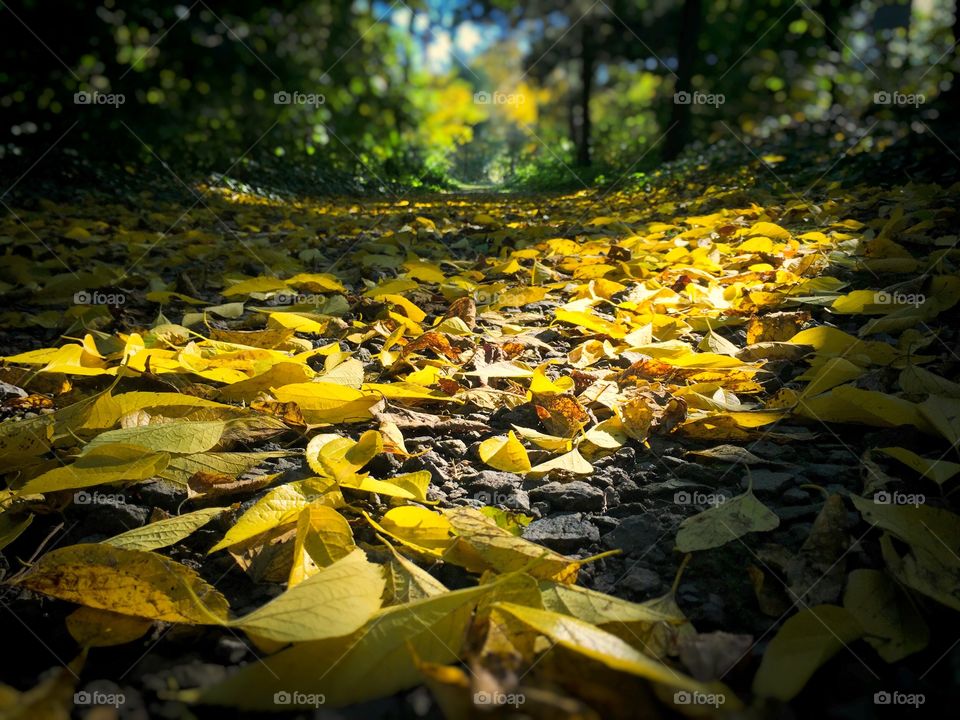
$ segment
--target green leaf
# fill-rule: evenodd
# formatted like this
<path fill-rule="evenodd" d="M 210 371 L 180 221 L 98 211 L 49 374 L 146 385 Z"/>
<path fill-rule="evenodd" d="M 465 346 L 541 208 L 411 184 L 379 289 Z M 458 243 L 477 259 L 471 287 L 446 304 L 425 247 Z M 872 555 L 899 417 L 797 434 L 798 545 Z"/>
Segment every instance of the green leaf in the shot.
<path fill-rule="evenodd" d="M 170 546 L 185 538 L 214 518 L 225 512 L 226 508 L 207 508 L 162 520 L 119 534 L 102 542 L 113 546 L 127 549 L 148 551 Z"/>
<path fill-rule="evenodd" d="M 677 549 L 681 552 L 691 552 L 719 547 L 750 532 L 762 532 L 775 529 L 779 524 L 779 518 L 755 497 L 751 489 L 743 494 L 689 518 L 682 522 L 676 538 Z"/>
<path fill-rule="evenodd" d="M 857 569 L 850 574 L 843 600 L 844 607 L 855 617 L 866 633 L 865 640 L 877 650 L 881 657 L 889 663 L 895 662 L 925 648 L 929 641 L 929 628 L 905 592 L 883 572 L 870 569 Z"/>
<path fill-rule="evenodd" d="M 768 646 L 754 679 L 753 692 L 759 695 L 788 702 L 801 691 L 815 671 L 846 645 L 861 637 L 865 631 L 846 609 L 832 605 L 819 605 L 801 611 L 785 622 Z"/>

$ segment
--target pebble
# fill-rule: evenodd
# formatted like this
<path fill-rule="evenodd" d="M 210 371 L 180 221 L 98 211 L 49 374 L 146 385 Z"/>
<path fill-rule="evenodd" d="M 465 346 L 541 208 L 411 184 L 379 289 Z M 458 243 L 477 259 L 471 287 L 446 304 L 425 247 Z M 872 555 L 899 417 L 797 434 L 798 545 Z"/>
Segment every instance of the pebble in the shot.
<path fill-rule="evenodd" d="M 507 492 L 513 489 L 519 489 L 523 481 L 520 475 L 501 471 L 485 470 L 473 476 L 463 478 L 462 483 L 472 492 L 482 491 L 495 492 Z"/>
<path fill-rule="evenodd" d="M 799 488 L 790 488 L 780 496 L 784 503 L 790 505 L 797 505 L 806 503 L 809 499 L 809 495 L 807 491 Z"/>
<path fill-rule="evenodd" d="M 579 512 L 555 515 L 531 522 L 524 530 L 523 537 L 528 540 L 544 545 L 559 552 L 567 553 L 575 551 L 599 540 L 600 536 L 598 528 L 593 524 L 583 519 Z"/>
<path fill-rule="evenodd" d="M 620 580 L 620 584 L 625 588 L 639 595 L 648 596 L 652 596 L 658 594 L 662 586 L 661 580 L 657 573 L 647 568 L 635 564 Z"/>
<path fill-rule="evenodd" d="M 797 476 L 792 473 L 772 471 L 764 469 L 758 469 L 751 472 L 753 491 L 758 496 L 767 496 L 778 495 L 797 482 Z M 744 490 L 749 486 L 750 480 L 745 474 L 740 484 Z"/>
<path fill-rule="evenodd" d="M 613 549 L 622 549 L 625 554 L 640 554 L 648 551 L 660 538 L 663 531 L 657 518 L 650 513 L 624 518 L 616 529 L 604 535 L 603 542 L 606 547 Z"/>
<path fill-rule="evenodd" d="M 530 491 L 529 495 L 532 500 L 548 502 L 554 508 L 565 510 L 602 510 L 604 506 L 604 492 L 585 481 L 572 481 L 566 483 L 552 482 Z"/>

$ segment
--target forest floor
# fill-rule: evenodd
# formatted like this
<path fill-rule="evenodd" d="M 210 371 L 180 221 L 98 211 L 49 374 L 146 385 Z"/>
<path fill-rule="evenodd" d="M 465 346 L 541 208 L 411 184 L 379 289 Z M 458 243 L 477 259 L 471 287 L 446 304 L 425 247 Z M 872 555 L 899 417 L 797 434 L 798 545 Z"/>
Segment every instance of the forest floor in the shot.
<path fill-rule="evenodd" d="M 937 146 L 884 153 L 719 152 L 605 189 L 535 194 L 389 192 L 367 197 L 282 197 L 238 182 L 130 192 L 20 193 L 1 220 L 0 451 L 8 486 L 0 492 L 0 611 L 5 615 L 0 717 L 63 717 L 92 705 L 112 705 L 122 717 L 215 716 L 219 708 L 337 717 L 567 717 L 710 716 L 868 718 L 959 702 L 960 533 L 954 489 L 960 468 L 960 354 L 956 164 Z"/>

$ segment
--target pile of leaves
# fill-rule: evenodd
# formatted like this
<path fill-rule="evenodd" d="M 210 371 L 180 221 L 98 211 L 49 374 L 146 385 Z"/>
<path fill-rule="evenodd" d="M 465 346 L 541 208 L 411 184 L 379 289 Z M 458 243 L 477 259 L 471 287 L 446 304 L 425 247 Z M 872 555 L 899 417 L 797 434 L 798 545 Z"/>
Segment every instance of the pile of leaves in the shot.
<path fill-rule="evenodd" d="M 133 644 L 132 665 L 165 640 L 209 645 L 229 636 L 250 649 L 247 663 L 206 683 L 147 688 L 161 701 L 268 711 L 351 706 L 424 685 L 447 717 L 464 717 L 477 708 L 552 717 L 626 717 L 662 709 L 695 715 L 791 702 L 820 667 L 845 646 L 890 664 L 945 643 L 931 637 L 929 618 L 960 607 L 960 523 L 950 508 L 960 434 L 960 385 L 948 378 L 956 370 L 955 333 L 944 321 L 958 304 L 955 186 L 830 187 L 818 202 L 749 182 L 747 172 L 733 184 L 686 181 L 619 192 L 530 197 L 477 195 L 288 202 L 207 186 L 183 204 L 146 196 L 136 205 L 26 203 L 2 220 L 3 339 L 16 350 L 2 358 L 0 548 L 5 548 L 4 605 L 15 615 L 30 607 L 63 608 L 56 626 L 26 620 L 41 643 L 67 628 L 73 660 L 29 687 L 0 686 L 0 711 L 10 717 L 65 717 L 74 700 L 83 705 L 100 659 Z M 664 446 L 682 446 L 697 462 L 722 464 L 744 479 L 744 492 L 700 504 L 663 543 L 678 574 L 669 592 L 637 603 L 576 584 L 610 555 L 564 554 L 524 537 L 549 508 L 495 491 L 469 496 L 460 480 L 491 470 L 531 487 L 590 485 L 597 469 L 630 454 L 653 459 L 666 480 L 672 473 Z M 782 520 L 752 489 L 755 444 L 810 447 L 825 437 L 854 445 L 863 483 L 840 492 L 820 486 L 818 515 L 797 550 L 761 542 Z M 733 571 L 771 620 L 772 638 L 697 630 L 678 605 L 676 590 L 691 558 L 732 546 L 749 550 L 749 565 Z"/>

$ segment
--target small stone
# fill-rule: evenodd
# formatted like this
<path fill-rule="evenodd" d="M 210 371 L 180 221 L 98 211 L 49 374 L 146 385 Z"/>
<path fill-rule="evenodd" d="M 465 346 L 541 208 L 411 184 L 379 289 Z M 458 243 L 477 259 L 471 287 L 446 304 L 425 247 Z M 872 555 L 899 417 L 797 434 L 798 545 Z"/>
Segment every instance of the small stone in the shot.
<path fill-rule="evenodd" d="M 809 516 L 816 516 L 819 512 L 821 506 L 816 504 L 807 504 L 807 505 L 783 507 L 775 507 L 771 509 L 784 521 L 788 521 Z"/>
<path fill-rule="evenodd" d="M 530 541 L 544 545 L 559 552 L 570 553 L 599 540 L 600 534 L 596 526 L 589 522 L 584 520 L 580 513 L 569 513 L 544 518 L 530 523 L 524 530 L 523 537 Z"/>
<path fill-rule="evenodd" d="M 756 495 L 761 496 L 778 495 L 795 483 L 795 476 L 789 473 L 772 471 L 764 469 L 758 469 L 751 472 L 753 490 Z M 750 485 L 750 479 L 745 475 L 741 481 L 741 486 L 744 490 Z"/>
<path fill-rule="evenodd" d="M 603 538 L 604 545 L 612 549 L 621 549 L 627 554 L 638 554 L 646 552 L 660 539 L 663 531 L 658 520 L 654 515 L 648 513 L 641 515 L 637 515 L 625 518 L 615 530 L 606 534 Z"/>
<path fill-rule="evenodd" d="M 610 455 L 607 455 L 598 459 L 593 463 L 595 468 L 599 470 L 604 468 L 617 466 L 618 467 L 630 467 L 634 465 L 636 453 L 633 447 L 629 446 L 623 446 Z"/>
<path fill-rule="evenodd" d="M 506 492 L 512 489 L 520 488 L 522 481 L 521 476 L 513 473 L 500 471 L 484 470 L 473 476 L 465 478 L 461 482 L 473 492 L 484 490 L 491 492 Z"/>
<path fill-rule="evenodd" d="M 604 488 L 604 500 L 606 507 L 611 508 L 618 506 L 620 503 L 620 496 L 616 489 L 612 487 Z"/>
<path fill-rule="evenodd" d="M 607 480 L 611 484 L 616 487 L 628 482 L 632 482 L 629 475 L 623 468 L 614 466 L 606 468 L 601 472 L 596 473 L 596 478 L 599 479 L 601 478 Z"/>
<path fill-rule="evenodd" d="M 602 510 L 604 506 L 604 492 L 584 481 L 572 481 L 566 483 L 552 482 L 530 491 L 530 498 L 535 501 L 545 501 L 555 508 L 563 510 Z"/>
<path fill-rule="evenodd" d="M 639 595 L 648 596 L 656 595 L 662 587 L 662 583 L 657 573 L 647 568 L 639 566 L 634 566 L 627 573 L 620 582 L 623 587 Z"/>
<path fill-rule="evenodd" d="M 157 507 L 169 511 L 177 511 L 180 506 L 187 498 L 187 492 L 182 487 L 163 480 L 150 482 L 138 483 L 132 488 L 143 502 L 150 507 Z"/>
<path fill-rule="evenodd" d="M 790 488 L 781 495 L 783 502 L 790 505 L 797 505 L 805 503 L 809 501 L 809 495 L 805 490 L 797 488 Z"/>
<path fill-rule="evenodd" d="M 725 622 L 725 615 L 723 599 L 718 595 L 714 593 L 710 593 L 707 597 L 707 601 L 701 606 L 700 611 L 704 621 L 710 625 L 718 627 L 722 627 Z"/>
<path fill-rule="evenodd" d="M 248 649 L 245 643 L 238 638 L 230 636 L 223 636 L 218 639 L 214 652 L 217 660 L 226 664 L 231 665 L 237 664 L 247 656 Z"/>
<path fill-rule="evenodd" d="M 591 521 L 597 526 L 602 534 L 608 533 L 618 527 L 620 521 L 616 518 L 606 515 L 595 515 L 591 517 Z"/>
<path fill-rule="evenodd" d="M 527 492 L 516 488 L 508 497 L 508 499 L 506 503 L 507 507 L 513 510 L 528 511 L 531 509 L 531 502 Z"/>
<path fill-rule="evenodd" d="M 437 441 L 437 444 L 446 454 L 455 458 L 462 458 L 467 456 L 467 446 L 465 442 L 459 439 L 454 438 Z"/>

